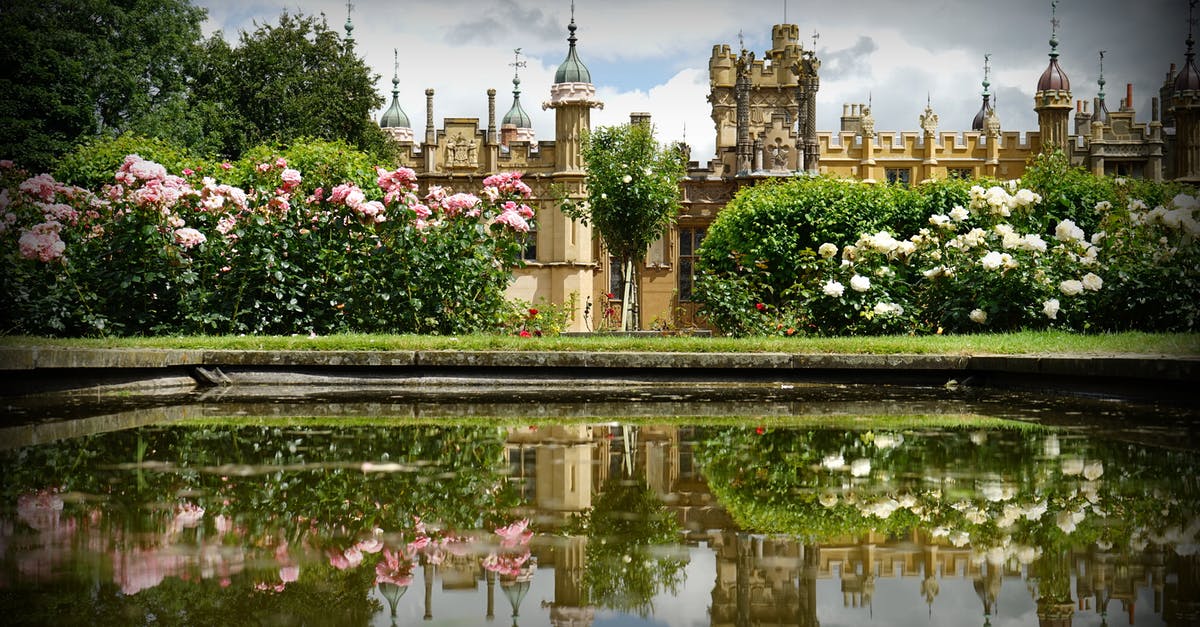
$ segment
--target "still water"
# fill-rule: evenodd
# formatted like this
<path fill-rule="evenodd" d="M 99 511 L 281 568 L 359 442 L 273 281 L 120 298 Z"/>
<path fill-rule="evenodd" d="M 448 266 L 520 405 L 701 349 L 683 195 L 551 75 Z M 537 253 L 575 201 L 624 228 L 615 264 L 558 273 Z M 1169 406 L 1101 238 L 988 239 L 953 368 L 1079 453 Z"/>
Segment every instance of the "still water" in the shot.
<path fill-rule="evenodd" d="M 431 394 L 319 391 L 254 393 L 241 397 L 76 398 L 69 415 L 33 403 L 6 407 L 20 425 L 0 429 L 0 611 L 6 624 L 357 625 L 847 625 L 1195 625 L 1200 615 L 1200 456 L 1193 452 L 1195 414 L 1186 408 L 956 391 L 844 386 L 801 388 L 777 385 L 739 391 L 635 389 L 489 402 L 453 403 L 454 389 Z"/>

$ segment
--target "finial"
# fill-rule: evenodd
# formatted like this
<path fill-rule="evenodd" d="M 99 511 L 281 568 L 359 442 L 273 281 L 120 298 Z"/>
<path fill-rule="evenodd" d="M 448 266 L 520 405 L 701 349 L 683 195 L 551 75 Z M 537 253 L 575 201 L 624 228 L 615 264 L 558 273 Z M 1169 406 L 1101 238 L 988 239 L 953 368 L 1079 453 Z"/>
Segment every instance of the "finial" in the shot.
<path fill-rule="evenodd" d="M 783 0 L 783 23 L 787 25 L 787 18 L 788 0 Z"/>
<path fill-rule="evenodd" d="M 869 90 L 868 97 L 868 108 L 872 108 L 872 91 Z"/>
<path fill-rule="evenodd" d="M 1051 0 L 1051 9 L 1052 15 L 1051 20 L 1052 32 L 1050 42 L 1051 49 L 1050 56 L 1053 57 L 1059 56 L 1056 49 L 1058 44 L 1057 31 L 1060 23 L 1056 16 L 1056 8 L 1059 0 Z"/>
<path fill-rule="evenodd" d="M 739 45 L 742 52 L 746 52 L 744 41 L 743 30 L 739 29 L 738 35 Z"/>
<path fill-rule="evenodd" d="M 988 89 L 990 85 L 989 79 L 990 67 L 990 59 L 991 53 L 984 53 L 984 79 L 982 83 L 984 97 L 989 95 Z"/>
<path fill-rule="evenodd" d="M 1104 89 L 1105 81 L 1103 77 L 1103 61 L 1106 50 L 1099 50 L 1099 70 L 1098 87 L 1099 85 L 1098 97 L 1102 100 L 1104 99 L 1105 95 Z"/>
<path fill-rule="evenodd" d="M 927 108 L 931 108 L 931 92 L 927 91 Z"/>
<path fill-rule="evenodd" d="M 393 96 L 397 95 L 399 82 L 398 73 L 398 49 L 394 47 L 394 75 L 392 80 L 393 86 Z"/>
<path fill-rule="evenodd" d="M 528 63 L 520 60 L 521 52 L 521 48 L 516 48 L 514 51 L 514 62 L 507 65 L 514 67 L 514 76 L 513 80 L 514 88 L 514 95 L 518 94 L 520 81 L 519 76 L 519 68 L 526 67 Z"/>
<path fill-rule="evenodd" d="M 351 14 L 353 9 L 353 5 L 350 1 L 346 2 L 347 12 L 347 19 L 344 26 L 346 33 L 346 40 L 353 40 L 352 30 L 355 28 L 351 20 Z"/>
<path fill-rule="evenodd" d="M 577 27 L 575 23 L 575 5 L 574 0 L 571 1 L 571 18 L 568 27 L 570 34 L 568 38 L 571 47 L 574 47 L 575 43 L 577 40 L 575 33 Z"/>
<path fill-rule="evenodd" d="M 686 122 L 687 121 L 683 122 L 682 137 L 682 141 L 685 145 L 687 141 L 686 136 Z"/>
<path fill-rule="evenodd" d="M 1197 0 L 1189 0 L 1189 14 L 1188 19 L 1189 31 L 1188 38 L 1186 42 L 1189 48 L 1189 54 L 1194 43 L 1193 32 L 1194 25 L 1196 27 L 1197 21 L 1193 14 L 1197 4 Z"/>
<path fill-rule="evenodd" d="M 818 32 L 814 29 L 812 36 L 812 52 L 815 54 L 817 46 L 817 42 L 820 36 Z"/>

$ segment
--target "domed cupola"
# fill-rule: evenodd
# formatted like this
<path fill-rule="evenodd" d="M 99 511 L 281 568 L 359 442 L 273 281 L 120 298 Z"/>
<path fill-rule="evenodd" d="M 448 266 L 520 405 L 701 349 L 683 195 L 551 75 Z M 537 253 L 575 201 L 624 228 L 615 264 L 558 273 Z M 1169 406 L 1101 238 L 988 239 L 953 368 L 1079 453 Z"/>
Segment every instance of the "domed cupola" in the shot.
<path fill-rule="evenodd" d="M 502 125 L 511 125 L 516 128 L 531 128 L 532 124 L 530 117 L 523 108 L 520 101 L 520 81 L 519 77 L 514 76 L 513 83 L 514 86 L 513 93 L 514 100 L 512 106 L 502 119 Z"/>
<path fill-rule="evenodd" d="M 985 54 L 984 74 L 984 78 L 982 82 L 983 87 L 981 108 L 972 121 L 971 130 L 980 132 L 984 131 L 984 125 L 988 112 L 993 109 L 990 100 L 990 95 L 988 89 L 990 86 L 989 77 L 990 67 L 989 62 L 990 58 L 990 54 Z"/>
<path fill-rule="evenodd" d="M 590 73 L 586 67 L 579 58 L 577 53 L 575 32 L 576 28 L 573 15 L 568 27 L 569 33 L 569 49 L 566 58 L 558 68 L 555 75 L 555 84 L 570 83 L 592 83 Z"/>
<path fill-rule="evenodd" d="M 403 142 L 413 142 L 413 135 L 409 119 L 401 107 L 398 100 L 399 89 L 398 66 L 398 50 L 394 48 L 394 75 L 392 81 L 393 86 L 392 95 L 392 100 L 389 107 L 382 116 L 379 123 L 382 128 L 398 141 Z"/>
<path fill-rule="evenodd" d="M 1037 92 L 1050 91 L 1070 91 L 1070 85 L 1069 78 L 1059 65 L 1057 48 L 1058 42 L 1056 36 L 1052 36 L 1050 42 L 1051 48 L 1049 65 L 1040 77 L 1037 86 Z"/>
<path fill-rule="evenodd" d="M 520 87 L 519 68 L 526 66 L 526 62 L 520 60 L 521 48 L 514 49 L 515 57 L 514 62 L 509 64 L 514 67 L 513 90 L 513 104 L 502 120 L 501 127 L 501 145 L 507 146 L 514 141 L 523 141 L 533 143 L 535 139 L 531 118 L 523 108 L 520 99 Z"/>

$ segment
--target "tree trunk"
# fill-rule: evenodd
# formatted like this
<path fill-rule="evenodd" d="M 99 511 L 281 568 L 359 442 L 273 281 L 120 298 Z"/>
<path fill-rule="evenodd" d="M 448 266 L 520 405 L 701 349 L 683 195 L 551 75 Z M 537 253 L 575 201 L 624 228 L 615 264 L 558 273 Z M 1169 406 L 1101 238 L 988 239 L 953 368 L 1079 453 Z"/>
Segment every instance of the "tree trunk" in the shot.
<path fill-rule="evenodd" d="M 628 331 L 636 330 L 637 324 L 636 316 L 637 282 L 635 274 L 636 265 L 631 257 L 627 257 L 622 260 L 622 294 L 621 331 Z"/>

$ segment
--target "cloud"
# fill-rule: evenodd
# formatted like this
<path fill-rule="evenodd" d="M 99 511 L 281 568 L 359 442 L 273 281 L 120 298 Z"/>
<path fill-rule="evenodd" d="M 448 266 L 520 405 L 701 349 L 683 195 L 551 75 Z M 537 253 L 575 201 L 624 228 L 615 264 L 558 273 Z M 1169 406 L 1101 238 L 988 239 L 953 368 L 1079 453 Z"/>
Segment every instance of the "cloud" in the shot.
<path fill-rule="evenodd" d="M 452 44 L 467 41 L 478 44 L 511 45 L 518 48 L 520 41 L 531 37 L 535 40 L 548 41 L 564 35 L 565 27 L 559 21 L 557 14 L 548 14 L 540 8 L 522 6 L 514 0 L 500 0 L 495 7 L 486 6 L 480 18 L 460 23 L 447 29 L 444 37 L 445 43 Z"/>
<path fill-rule="evenodd" d="M 879 49 L 873 39 L 867 36 L 860 36 L 852 47 L 830 52 L 821 51 L 820 55 L 822 62 L 820 70 L 822 80 L 837 80 L 845 77 L 870 73 L 869 56 Z"/>

